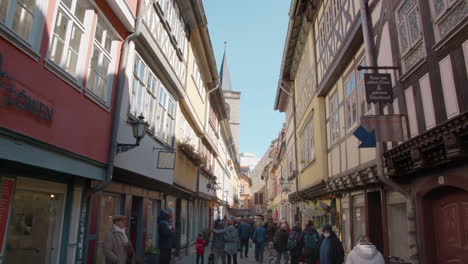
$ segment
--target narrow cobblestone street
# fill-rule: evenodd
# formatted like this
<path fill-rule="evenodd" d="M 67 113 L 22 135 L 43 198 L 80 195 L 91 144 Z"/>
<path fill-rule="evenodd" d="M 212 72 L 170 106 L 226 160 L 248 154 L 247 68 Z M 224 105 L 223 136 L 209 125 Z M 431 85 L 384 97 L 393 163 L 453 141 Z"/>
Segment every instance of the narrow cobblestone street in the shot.
<path fill-rule="evenodd" d="M 174 259 L 174 264 L 192 264 L 196 263 L 196 255 L 195 246 L 191 246 L 186 252 L 181 252 L 180 256 Z M 250 248 L 249 249 L 249 254 L 248 258 L 245 258 L 241 259 L 239 254 L 237 255 L 238 259 L 238 264 L 254 264 L 256 263 L 254 255 L 254 247 Z M 208 264 L 208 257 L 210 253 L 210 250 L 208 246 L 205 251 L 205 255 L 204 264 Z M 275 263 L 273 262 L 269 262 L 270 258 L 269 259 L 268 255 L 266 251 L 264 254 L 264 259 L 263 263 Z"/>

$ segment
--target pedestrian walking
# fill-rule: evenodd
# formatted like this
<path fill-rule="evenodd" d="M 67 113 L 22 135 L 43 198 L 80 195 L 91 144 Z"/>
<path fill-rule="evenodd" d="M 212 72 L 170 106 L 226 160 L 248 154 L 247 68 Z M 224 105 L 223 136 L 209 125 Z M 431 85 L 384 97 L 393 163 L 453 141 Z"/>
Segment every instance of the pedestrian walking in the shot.
<path fill-rule="evenodd" d="M 268 223 L 267 230 L 267 240 L 271 242 L 273 242 L 275 234 L 276 234 L 277 228 L 277 224 L 272 221 L 274 220 L 270 218 Z"/>
<path fill-rule="evenodd" d="M 198 238 L 196 241 L 196 252 L 197 256 L 196 260 L 196 264 L 199 264 L 199 260 L 201 260 L 201 264 L 204 264 L 204 250 L 206 245 L 206 241 L 202 238 L 202 233 L 200 233 L 198 234 Z"/>
<path fill-rule="evenodd" d="M 240 248 L 240 241 L 237 229 L 234 226 L 232 221 L 228 219 L 228 226 L 226 227 L 224 235 L 225 245 L 224 249 L 226 253 L 227 259 L 228 264 L 237 264 L 237 252 Z"/>
<path fill-rule="evenodd" d="M 265 227 L 260 224 L 256 228 L 253 234 L 252 239 L 255 244 L 255 258 L 257 262 L 262 263 L 263 261 L 264 248 L 266 240 L 266 231 Z"/>
<path fill-rule="evenodd" d="M 249 244 L 249 240 L 252 234 L 252 232 L 251 225 L 246 222 L 243 218 L 240 225 L 239 224 L 238 232 L 240 240 L 240 254 L 241 258 L 245 257 L 246 259 L 248 256 Z"/>
<path fill-rule="evenodd" d="M 128 239 L 125 229 L 126 224 L 127 220 L 125 216 L 117 215 L 112 218 L 113 224 L 110 230 L 105 234 L 103 244 L 103 251 L 105 258 L 105 264 L 121 264 L 132 263 L 134 254 L 133 248 L 131 244 Z"/>
<path fill-rule="evenodd" d="M 274 241 L 274 247 L 277 252 L 276 263 L 277 264 L 281 264 L 281 259 L 284 258 L 284 264 L 288 264 L 289 260 L 288 249 L 289 229 L 288 231 L 289 227 L 285 224 L 281 224 L 279 231 L 276 233 Z"/>
<path fill-rule="evenodd" d="M 342 264 L 344 261 L 344 250 L 341 242 L 335 233 L 332 229 L 331 225 L 325 225 L 322 230 L 323 233 L 320 240 L 319 245 L 319 260 L 320 264 Z"/>
<path fill-rule="evenodd" d="M 158 228 L 159 236 L 160 260 L 159 264 L 170 264 L 172 256 L 172 249 L 175 248 L 175 230 L 172 221 L 172 211 L 163 209 L 162 208 L 158 217 Z"/>
<path fill-rule="evenodd" d="M 358 241 L 358 243 L 349 254 L 346 259 L 346 264 L 386 264 L 382 255 L 370 241 L 367 236 L 361 236 Z"/>
<path fill-rule="evenodd" d="M 221 259 L 221 263 L 224 264 L 226 263 L 226 258 L 224 249 L 225 247 L 224 233 L 225 233 L 224 227 L 224 223 L 222 221 L 218 221 L 213 231 L 212 245 L 211 250 L 214 254 L 214 263 L 217 264 L 219 259 Z"/>
<path fill-rule="evenodd" d="M 303 243 L 302 240 L 302 231 L 300 225 L 300 223 L 296 223 L 288 237 L 288 248 L 290 252 L 291 260 L 291 264 L 298 264 L 300 258 L 302 254 Z"/>
<path fill-rule="evenodd" d="M 303 255 L 305 259 L 306 264 L 316 264 L 318 257 L 317 255 L 318 253 L 319 235 L 317 231 L 314 227 L 312 222 L 310 221 L 309 221 L 306 226 L 306 227 L 303 232 L 303 239 L 302 239 L 304 244 L 303 251 Z"/>

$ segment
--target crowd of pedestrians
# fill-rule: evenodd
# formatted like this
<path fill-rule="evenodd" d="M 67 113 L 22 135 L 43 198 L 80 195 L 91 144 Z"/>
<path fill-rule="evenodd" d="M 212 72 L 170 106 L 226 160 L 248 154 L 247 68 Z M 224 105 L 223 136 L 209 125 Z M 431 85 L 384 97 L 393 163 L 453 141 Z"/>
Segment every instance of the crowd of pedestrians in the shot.
<path fill-rule="evenodd" d="M 208 264 L 238 264 L 237 254 L 240 253 L 240 258 L 248 258 L 249 250 L 255 244 L 255 260 L 259 263 L 263 263 L 266 243 L 271 243 L 276 253 L 276 264 L 296 264 L 300 263 L 313 264 L 385 264 L 383 256 L 369 240 L 365 235 L 358 239 L 358 243 L 348 255 L 345 262 L 345 254 L 342 244 L 331 225 L 324 225 L 321 230 L 321 236 L 310 220 L 303 231 L 300 223 L 296 223 L 291 229 L 287 222 L 283 220 L 278 224 L 271 219 L 266 223 L 251 219 L 229 220 L 225 218 L 216 220 L 210 242 L 204 240 L 201 233 L 196 241 L 196 263 L 204 264 L 205 250 L 209 243 L 211 249 L 208 259 Z M 127 219 L 123 216 L 114 216 L 112 228 L 106 234 L 103 245 L 103 251 L 107 263 L 118 264 L 126 264 L 138 262 L 125 230 Z M 158 217 L 159 247 L 159 264 L 171 264 L 172 250 L 175 246 L 175 232 L 171 211 L 162 209 Z"/>

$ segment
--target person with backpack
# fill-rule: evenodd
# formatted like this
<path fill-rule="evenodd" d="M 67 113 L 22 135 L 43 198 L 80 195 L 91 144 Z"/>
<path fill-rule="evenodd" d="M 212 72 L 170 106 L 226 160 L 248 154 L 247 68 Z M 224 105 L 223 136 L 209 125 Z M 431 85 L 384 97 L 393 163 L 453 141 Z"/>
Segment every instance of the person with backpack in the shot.
<path fill-rule="evenodd" d="M 255 244 L 255 258 L 258 263 L 262 263 L 263 261 L 263 256 L 264 248 L 266 240 L 266 231 L 265 227 L 260 224 L 256 227 L 256 228 L 253 234 L 253 238 L 252 239 Z"/>
<path fill-rule="evenodd" d="M 343 247 L 341 242 L 338 238 L 336 234 L 332 229 L 332 226 L 327 224 L 323 227 L 322 232 L 323 233 L 320 240 L 318 248 L 319 248 L 319 260 L 320 264 L 342 264 L 344 261 L 344 256 L 345 256 Z"/>
<path fill-rule="evenodd" d="M 317 253 L 318 251 L 319 235 L 315 228 L 314 227 L 312 222 L 311 221 L 307 223 L 306 227 L 303 232 L 303 240 L 304 244 L 303 251 L 303 255 L 307 264 L 316 264 L 318 258 Z"/>
<path fill-rule="evenodd" d="M 232 221 L 228 219 L 227 224 L 227 228 L 226 226 L 224 236 L 225 246 L 225 250 L 226 256 L 228 261 L 226 262 L 229 264 L 237 264 L 237 253 L 240 248 L 240 242 L 237 229 L 234 226 Z M 231 261 L 232 258 L 232 263 Z"/>
<path fill-rule="evenodd" d="M 288 247 L 289 229 L 287 225 L 286 224 L 282 224 L 279 229 L 275 236 L 274 243 L 274 247 L 277 252 L 276 263 L 277 264 L 281 264 L 281 260 L 284 256 L 284 263 L 286 264 L 289 262 Z"/>
<path fill-rule="evenodd" d="M 289 235 L 288 240 L 288 248 L 290 252 L 291 260 L 291 264 L 298 264 L 301 256 L 303 244 L 302 237 L 302 230 L 300 226 L 300 223 L 296 223 Z"/>

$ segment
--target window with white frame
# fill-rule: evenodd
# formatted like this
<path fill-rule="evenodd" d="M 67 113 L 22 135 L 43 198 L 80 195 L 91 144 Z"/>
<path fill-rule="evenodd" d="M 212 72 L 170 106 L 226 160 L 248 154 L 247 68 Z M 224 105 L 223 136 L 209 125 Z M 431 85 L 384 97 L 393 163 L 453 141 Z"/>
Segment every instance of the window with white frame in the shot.
<path fill-rule="evenodd" d="M 372 109 L 370 103 L 367 103 L 366 98 L 364 80 L 364 74 L 368 71 L 364 70 L 361 70 L 356 73 L 358 77 L 357 82 L 357 86 L 359 90 L 359 94 L 360 116 L 364 115 L 369 114 Z M 363 66 L 367 66 L 366 58 L 364 57 L 359 64 L 359 65 Z"/>
<path fill-rule="evenodd" d="M 356 79 L 354 71 L 352 71 L 350 75 L 346 78 L 344 83 L 345 97 L 346 97 L 345 102 L 345 113 L 346 129 L 348 130 L 352 128 L 356 125 L 358 116 L 357 95 L 356 83 L 355 79 Z"/>
<path fill-rule="evenodd" d="M 203 101 L 206 93 L 206 91 L 203 80 L 202 79 L 201 73 L 200 73 L 196 59 L 194 57 L 193 65 L 193 69 L 192 76 L 196 86 Z"/>
<path fill-rule="evenodd" d="M 195 132 L 190 124 L 183 115 L 181 115 L 180 120 L 180 137 L 179 141 L 182 142 L 186 142 L 192 145 L 197 151 L 198 149 L 198 138 L 195 133 Z"/>
<path fill-rule="evenodd" d="M 22 41 L 26 42 L 28 46 L 37 52 L 40 45 L 42 29 L 44 26 L 44 14 L 46 11 L 46 0 L 0 0 L 0 25 L 5 27 L 15 33 L 8 32 L 16 38 L 19 37 Z"/>
<path fill-rule="evenodd" d="M 424 57 L 425 53 L 423 46 L 419 44 L 422 42 L 422 35 L 421 22 L 419 12 L 419 8 L 416 0 L 403 0 L 395 12 L 399 42 L 400 52 L 403 57 L 403 70 L 406 72 L 419 62 Z"/>
<path fill-rule="evenodd" d="M 465 0 L 431 0 L 431 7 L 433 19 L 436 25 L 436 36 L 438 40 L 444 37 L 456 26 L 463 21 L 468 15 L 468 2 Z"/>
<path fill-rule="evenodd" d="M 138 54 L 135 54 L 131 92 L 131 97 L 130 114 L 135 117 L 136 117 L 142 114 L 149 123 L 149 130 L 153 132 L 160 140 L 170 145 L 173 145 L 173 140 L 175 125 L 175 102 L 162 83 L 153 72 L 141 58 Z"/>
<path fill-rule="evenodd" d="M 338 95 L 336 91 L 331 97 L 329 102 L 330 106 L 330 134 L 331 142 L 332 142 L 339 138 L 340 134 L 339 119 L 339 106 Z"/>
<path fill-rule="evenodd" d="M 112 63 L 114 59 L 112 50 L 114 37 L 110 30 L 105 27 L 102 21 L 98 19 L 95 31 L 92 54 L 86 86 L 93 94 L 97 96 L 106 103 L 109 103 L 110 93 L 112 85 L 112 77 L 110 74 Z"/>
<path fill-rule="evenodd" d="M 87 45 L 83 39 L 87 31 L 86 26 L 88 23 L 89 16 L 86 16 L 88 8 L 83 1 L 73 0 L 61 0 L 56 15 L 52 35 L 52 39 L 49 52 L 49 59 L 68 73 L 76 80 L 80 80 L 82 76 L 80 76 L 80 66 L 82 63 L 80 51 L 83 50 L 83 45 Z"/>
<path fill-rule="evenodd" d="M 314 134 L 314 130 L 313 119 L 310 119 L 309 121 L 301 133 L 300 137 L 301 143 L 301 160 L 302 168 L 303 168 L 310 164 L 315 158 Z"/>
<path fill-rule="evenodd" d="M 245 192 L 245 188 L 246 187 L 242 186 L 240 188 L 240 193 L 243 194 Z"/>

